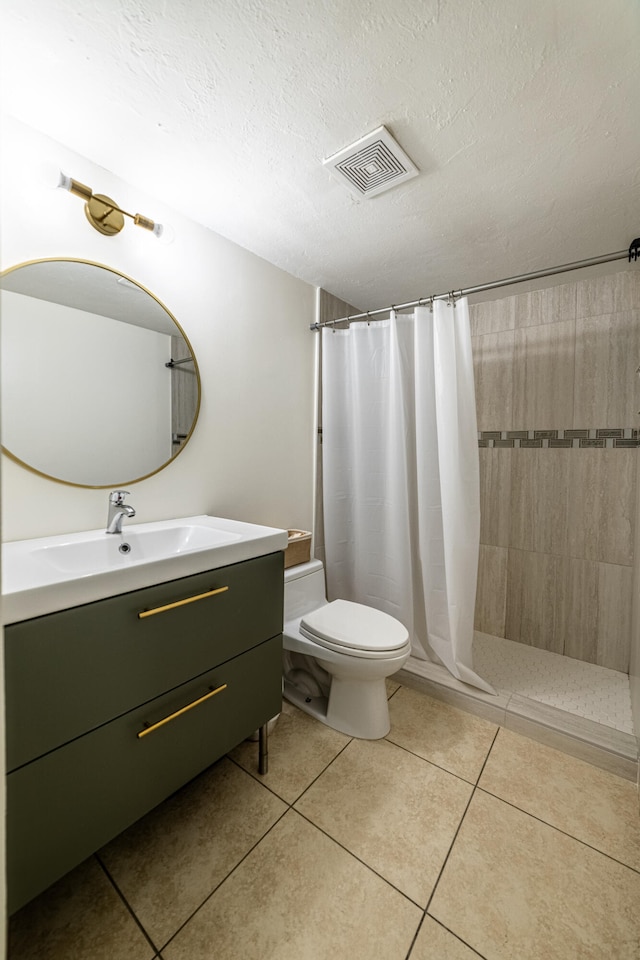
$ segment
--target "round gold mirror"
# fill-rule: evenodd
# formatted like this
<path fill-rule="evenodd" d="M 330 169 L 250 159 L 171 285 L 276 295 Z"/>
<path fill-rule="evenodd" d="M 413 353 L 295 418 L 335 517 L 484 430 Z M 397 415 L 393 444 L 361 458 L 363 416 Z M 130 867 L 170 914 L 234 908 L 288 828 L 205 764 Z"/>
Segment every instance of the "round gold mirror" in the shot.
<path fill-rule="evenodd" d="M 2 401 L 2 440 L 4 452 L 23 466 L 50 479 L 82 487 L 115 487 L 135 482 L 158 472 L 180 453 L 194 430 L 200 404 L 200 379 L 196 359 L 186 335 L 169 310 L 145 287 L 108 266 L 85 261 L 64 258 L 33 261 L 13 267 L 0 274 Z"/>

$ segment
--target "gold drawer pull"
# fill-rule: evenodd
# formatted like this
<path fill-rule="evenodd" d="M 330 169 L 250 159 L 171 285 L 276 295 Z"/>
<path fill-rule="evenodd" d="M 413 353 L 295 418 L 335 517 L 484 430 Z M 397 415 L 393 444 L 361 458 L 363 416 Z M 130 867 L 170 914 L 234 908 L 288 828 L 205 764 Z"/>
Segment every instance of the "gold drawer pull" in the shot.
<path fill-rule="evenodd" d="M 211 698 L 217 694 L 223 691 L 227 688 L 227 684 L 225 683 L 202 696 L 168 716 L 157 722 L 145 728 L 137 733 L 137 738 L 140 739 L 151 733 L 171 721 Z"/>
<path fill-rule="evenodd" d="M 209 597 L 228 591 L 229 587 L 225 586 L 220 588 L 210 590 L 200 594 L 196 595 L 168 604 L 140 612 L 137 615 L 140 620 L 156 614 L 163 612 Z"/>

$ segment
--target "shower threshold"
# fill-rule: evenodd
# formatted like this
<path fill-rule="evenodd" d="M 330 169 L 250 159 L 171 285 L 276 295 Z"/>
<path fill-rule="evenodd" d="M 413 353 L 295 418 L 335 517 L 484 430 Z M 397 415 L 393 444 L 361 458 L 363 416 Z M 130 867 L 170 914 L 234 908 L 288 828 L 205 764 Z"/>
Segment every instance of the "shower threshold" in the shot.
<path fill-rule="evenodd" d="M 442 665 L 412 657 L 393 679 L 437 698 L 631 780 L 636 780 L 638 769 L 638 746 L 633 729 L 628 675 L 619 672 L 512 641 L 477 632 L 474 636 L 474 670 L 494 687 L 496 695 L 487 694 L 456 679 Z"/>

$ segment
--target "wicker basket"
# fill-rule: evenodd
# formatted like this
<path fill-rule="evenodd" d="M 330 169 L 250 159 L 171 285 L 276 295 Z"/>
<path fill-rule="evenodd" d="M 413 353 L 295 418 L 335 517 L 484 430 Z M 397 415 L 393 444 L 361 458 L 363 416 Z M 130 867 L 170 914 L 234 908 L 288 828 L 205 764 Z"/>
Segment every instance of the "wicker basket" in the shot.
<path fill-rule="evenodd" d="M 288 546 L 284 553 L 284 563 L 285 569 L 298 564 L 310 561 L 311 533 L 306 531 L 289 529 L 288 532 Z"/>

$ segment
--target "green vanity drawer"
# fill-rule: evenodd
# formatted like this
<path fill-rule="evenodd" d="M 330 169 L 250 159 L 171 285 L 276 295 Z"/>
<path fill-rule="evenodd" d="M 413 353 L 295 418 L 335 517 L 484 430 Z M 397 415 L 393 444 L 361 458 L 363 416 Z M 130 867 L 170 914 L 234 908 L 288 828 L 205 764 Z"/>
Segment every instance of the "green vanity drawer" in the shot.
<path fill-rule="evenodd" d="M 7 860 L 9 911 L 13 912 L 261 726 L 281 709 L 281 635 L 242 655 L 10 774 L 7 779 Z M 139 732 L 225 684 L 226 688 L 138 739 Z"/>
<path fill-rule="evenodd" d="M 202 673 L 282 632 L 283 556 L 280 552 L 7 626 L 5 630 L 5 664 L 7 727 L 7 770 L 12 770 Z M 168 606 L 165 610 L 140 620 L 139 613 Z M 179 601 L 205 596 L 183 605 Z"/>

